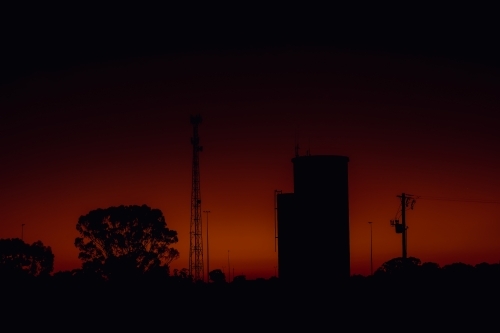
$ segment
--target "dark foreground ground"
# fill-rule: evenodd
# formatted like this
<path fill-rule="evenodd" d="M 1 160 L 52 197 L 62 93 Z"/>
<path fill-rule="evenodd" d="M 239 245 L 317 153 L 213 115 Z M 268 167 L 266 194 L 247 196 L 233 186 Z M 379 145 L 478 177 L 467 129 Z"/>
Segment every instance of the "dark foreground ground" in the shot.
<path fill-rule="evenodd" d="M 299 284 L 286 284 L 278 280 L 247 281 L 236 284 L 210 284 L 141 282 L 141 283 L 124 282 L 112 284 L 51 281 L 3 281 L 1 288 L 1 331 L 57 330 L 72 331 L 139 331 L 150 330 L 191 332 L 195 328 L 211 331 L 293 330 L 322 331 L 340 331 L 368 329 L 379 331 L 411 331 L 424 329 L 433 331 L 439 329 L 481 330 L 486 329 L 495 331 L 499 328 L 500 290 L 497 280 L 469 280 L 465 279 L 420 281 L 407 279 L 380 280 L 352 278 L 347 282 L 334 284 L 321 281 Z"/>

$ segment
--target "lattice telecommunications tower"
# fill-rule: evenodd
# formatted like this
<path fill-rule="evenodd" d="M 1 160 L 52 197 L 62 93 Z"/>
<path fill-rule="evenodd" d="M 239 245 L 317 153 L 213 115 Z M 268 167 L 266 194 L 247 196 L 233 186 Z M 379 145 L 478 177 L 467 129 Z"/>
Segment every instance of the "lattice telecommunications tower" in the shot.
<path fill-rule="evenodd" d="M 201 205 L 200 182 L 199 159 L 199 154 L 202 150 L 202 146 L 199 145 L 198 127 L 202 120 L 200 115 L 190 116 L 190 121 L 193 126 L 193 136 L 191 139 L 191 143 L 193 147 L 192 176 L 191 212 L 190 227 L 190 241 L 189 264 L 189 274 L 195 281 L 204 279 L 203 249 L 202 236 L 202 212 Z"/>

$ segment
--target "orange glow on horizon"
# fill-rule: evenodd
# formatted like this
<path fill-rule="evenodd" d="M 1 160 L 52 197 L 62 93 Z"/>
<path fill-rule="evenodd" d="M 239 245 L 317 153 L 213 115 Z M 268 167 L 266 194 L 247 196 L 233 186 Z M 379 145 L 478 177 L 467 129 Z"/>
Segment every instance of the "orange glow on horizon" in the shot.
<path fill-rule="evenodd" d="M 55 255 L 55 272 L 81 267 L 74 244 L 77 219 L 94 209 L 120 205 L 144 204 L 161 209 L 170 228 L 178 231 L 180 259 L 172 263 L 171 269 L 188 268 L 191 176 L 190 113 L 204 116 L 199 131 L 203 151 L 200 156 L 202 210 L 209 210 L 210 269 L 227 269 L 227 251 L 230 250 L 230 274 L 269 278 L 275 274 L 277 254 L 274 250 L 274 190 L 293 191 L 292 164 L 295 131 L 299 127 L 301 153 L 349 155 L 351 274 L 370 274 L 370 228 L 367 221 L 373 221 L 373 270 L 384 262 L 401 254 L 401 238 L 389 224 L 399 205 L 396 195 L 403 192 L 419 195 L 498 200 L 500 158 L 496 153 L 500 140 L 495 118 L 500 102 L 497 96 L 498 83 L 479 69 L 473 81 L 462 68 L 454 69 L 451 80 L 450 68 L 352 56 L 320 54 L 283 58 L 270 55 L 264 59 L 222 57 L 165 59 L 97 69 L 89 74 L 77 71 L 61 74 L 60 81 L 36 76 L 8 87 L 12 93 L 0 106 L 10 112 L 1 126 L 3 159 L 0 238 L 21 237 L 21 224 L 25 222 L 24 239 L 30 243 L 39 240 L 51 247 Z M 498 204 L 471 203 L 417 199 L 414 210 L 408 212 L 408 255 L 443 265 L 459 261 L 471 264 L 500 261 L 500 212 Z M 330 231 L 334 226 L 304 226 L 304 238 Z M 297 263 L 299 271 L 323 276 L 329 267 L 310 267 L 306 263 Z M 347 67 L 330 67 L 332 56 Z M 206 227 L 203 223 L 203 241 L 206 246 Z"/>

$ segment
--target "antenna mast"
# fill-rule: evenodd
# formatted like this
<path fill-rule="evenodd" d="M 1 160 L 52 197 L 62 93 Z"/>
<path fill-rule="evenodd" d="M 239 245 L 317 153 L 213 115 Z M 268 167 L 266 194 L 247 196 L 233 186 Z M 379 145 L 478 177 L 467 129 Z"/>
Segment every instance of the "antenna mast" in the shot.
<path fill-rule="evenodd" d="M 199 157 L 199 152 L 202 152 L 202 146 L 199 145 L 198 127 L 202 120 L 200 115 L 190 116 L 190 121 L 193 126 L 193 136 L 191 139 L 191 143 L 193 147 L 192 176 L 191 212 L 190 227 L 190 240 L 189 263 L 189 275 L 196 281 L 200 280 L 203 281 L 204 277 L 203 251 L 202 234 L 202 214 L 201 205 L 200 182 Z"/>

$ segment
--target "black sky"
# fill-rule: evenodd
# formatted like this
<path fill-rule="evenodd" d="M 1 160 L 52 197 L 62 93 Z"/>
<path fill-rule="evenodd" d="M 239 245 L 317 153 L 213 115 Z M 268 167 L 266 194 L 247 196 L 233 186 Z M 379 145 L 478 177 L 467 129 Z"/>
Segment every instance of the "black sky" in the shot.
<path fill-rule="evenodd" d="M 79 66 L 108 63 L 123 59 L 171 54 L 215 52 L 222 51 L 250 51 L 312 48 L 384 53 L 449 59 L 453 61 L 468 62 L 490 66 L 498 66 L 499 54 L 496 43 L 497 23 L 492 8 L 445 6 L 420 7 L 416 6 L 375 6 L 329 7 L 277 6 L 255 7 L 241 5 L 231 7 L 223 6 L 166 6 L 162 7 L 114 6 L 85 7 L 73 5 L 64 7 L 50 6 L 15 8 L 5 8 L 2 27 L 1 82 L 5 83 L 41 71 L 57 71 Z"/>

